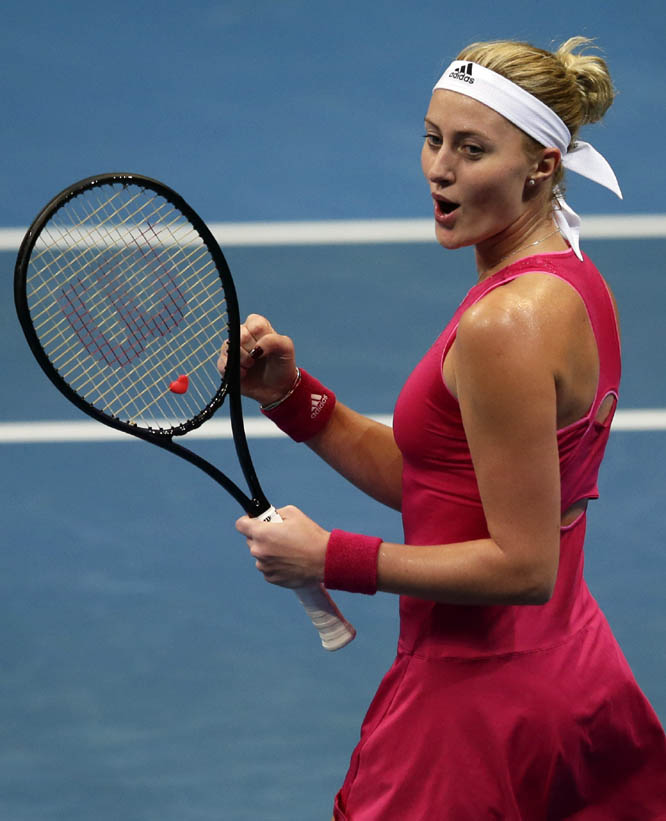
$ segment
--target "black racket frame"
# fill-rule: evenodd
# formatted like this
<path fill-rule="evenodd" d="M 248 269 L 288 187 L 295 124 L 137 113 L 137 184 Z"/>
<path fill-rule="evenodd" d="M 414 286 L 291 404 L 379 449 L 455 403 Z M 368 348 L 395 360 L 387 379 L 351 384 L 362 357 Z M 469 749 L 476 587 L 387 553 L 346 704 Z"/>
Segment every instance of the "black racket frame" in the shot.
<path fill-rule="evenodd" d="M 179 456 L 202 470 L 229 492 L 249 515 L 255 517 L 265 512 L 270 505 L 261 487 L 253 465 L 244 427 L 240 379 L 240 320 L 237 294 L 230 270 L 222 251 L 206 223 L 178 193 L 159 181 L 144 175 L 127 172 L 112 172 L 88 177 L 71 185 L 53 198 L 37 215 L 21 243 L 15 267 L 14 296 L 17 315 L 30 348 L 45 374 L 62 394 L 88 415 L 106 425 L 154 444 Z M 54 367 L 43 349 L 33 325 L 28 304 L 26 286 L 28 269 L 33 248 L 42 230 L 54 214 L 72 199 L 85 191 L 109 184 L 134 185 L 153 191 L 171 203 L 187 218 L 205 243 L 216 265 L 226 300 L 228 331 L 228 350 L 227 365 L 219 388 L 207 406 L 191 419 L 171 429 L 142 428 L 100 411 L 74 391 Z M 224 473 L 198 454 L 174 441 L 173 437 L 185 434 L 197 428 L 218 410 L 227 396 L 234 444 L 240 466 L 251 495 L 247 494 Z"/>

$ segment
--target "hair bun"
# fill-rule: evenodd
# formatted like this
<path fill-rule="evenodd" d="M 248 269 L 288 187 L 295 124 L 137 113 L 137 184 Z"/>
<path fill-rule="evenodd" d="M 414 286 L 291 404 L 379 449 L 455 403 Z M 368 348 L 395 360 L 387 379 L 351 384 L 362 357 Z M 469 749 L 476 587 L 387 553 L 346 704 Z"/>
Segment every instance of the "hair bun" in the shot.
<path fill-rule="evenodd" d="M 604 115 L 612 103 L 615 96 L 615 92 L 607 65 L 604 59 L 597 54 L 583 53 L 582 48 L 596 48 L 592 40 L 581 35 L 567 39 L 555 52 L 555 56 L 568 72 L 574 76 L 580 99 L 582 111 L 582 125 L 599 121 Z"/>

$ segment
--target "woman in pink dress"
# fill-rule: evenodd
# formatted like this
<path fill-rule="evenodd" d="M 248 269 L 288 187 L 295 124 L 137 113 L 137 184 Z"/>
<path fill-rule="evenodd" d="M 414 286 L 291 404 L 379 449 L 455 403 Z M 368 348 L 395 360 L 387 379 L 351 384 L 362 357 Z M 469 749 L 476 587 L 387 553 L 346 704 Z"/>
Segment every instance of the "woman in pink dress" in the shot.
<path fill-rule="evenodd" d="M 581 126 L 600 119 L 613 101 L 613 88 L 604 60 L 583 50 L 589 41 L 574 37 L 553 53 L 515 42 L 475 43 L 460 53 L 435 86 L 426 116 L 422 166 L 433 200 L 436 239 L 445 249 L 475 246 L 477 280 L 451 320 L 410 375 L 396 403 L 393 428 L 352 412 L 312 376 L 297 368 L 292 339 L 276 332 L 265 318 L 252 314 L 242 328 L 243 388 L 284 431 L 306 444 L 364 492 L 403 513 L 404 544 L 385 543 L 378 535 L 326 531 L 293 506 L 280 510 L 284 523 L 267 525 L 244 517 L 237 523 L 267 581 L 290 587 L 323 581 L 327 587 L 371 594 L 378 590 L 399 594 L 401 623 L 397 656 L 370 706 L 344 783 L 335 801 L 334 818 L 355 821 L 480 821 L 484 819 L 561 819 L 649 821 L 666 817 L 666 738 L 656 715 L 636 683 L 606 621 L 582 578 L 587 503 L 598 496 L 597 478 L 617 400 L 620 377 L 620 340 L 616 305 L 604 279 L 579 246 L 579 219 L 562 197 L 564 169 L 584 175 L 621 195 L 615 175 L 603 157 L 577 136 Z"/>

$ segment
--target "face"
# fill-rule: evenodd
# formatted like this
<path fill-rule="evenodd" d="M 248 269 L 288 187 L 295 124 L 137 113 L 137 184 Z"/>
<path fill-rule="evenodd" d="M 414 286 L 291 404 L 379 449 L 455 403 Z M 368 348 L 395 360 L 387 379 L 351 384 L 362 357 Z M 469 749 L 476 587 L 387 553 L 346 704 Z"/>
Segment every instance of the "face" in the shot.
<path fill-rule="evenodd" d="M 526 202 L 525 187 L 535 162 L 527 156 L 522 132 L 493 110 L 473 99 L 452 91 L 438 90 L 433 94 L 425 122 L 426 135 L 422 152 L 422 168 L 433 196 L 437 239 L 446 249 L 474 245 L 499 246 L 519 232 L 529 207 Z"/>

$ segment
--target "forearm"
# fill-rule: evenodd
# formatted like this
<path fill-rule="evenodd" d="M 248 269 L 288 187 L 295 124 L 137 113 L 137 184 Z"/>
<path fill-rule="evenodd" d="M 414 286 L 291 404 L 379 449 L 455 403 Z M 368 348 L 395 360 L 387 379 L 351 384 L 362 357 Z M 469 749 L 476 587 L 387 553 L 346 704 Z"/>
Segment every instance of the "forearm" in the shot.
<path fill-rule="evenodd" d="M 309 447 L 338 472 L 357 487 L 375 499 L 400 511 L 402 490 L 401 482 L 402 470 L 402 456 L 395 442 L 392 428 L 368 418 L 337 402 L 333 415 L 325 428 L 306 442 Z"/>
<path fill-rule="evenodd" d="M 505 604 L 543 604 L 551 597 L 554 580 L 551 566 L 530 560 L 518 561 L 515 554 L 506 553 L 492 537 L 448 545 L 426 546 L 410 546 L 381 542 L 377 559 L 377 590 L 452 604 L 482 605 Z"/>
<path fill-rule="evenodd" d="M 402 481 L 402 457 L 394 438 L 392 427 L 377 422 L 354 411 L 338 402 L 333 392 L 306 371 L 296 369 L 296 377 L 291 380 L 289 389 L 269 404 L 262 406 L 262 412 L 295 441 L 304 442 L 327 463 L 357 487 L 377 500 L 397 510 L 401 509 Z"/>
<path fill-rule="evenodd" d="M 269 525 L 245 515 L 237 523 L 237 527 L 247 538 L 258 568 L 270 582 L 290 587 L 323 582 L 328 589 L 370 594 L 379 591 L 411 596 L 441 603 L 471 605 L 538 605 L 546 603 L 552 595 L 557 574 L 557 555 L 549 559 L 550 550 L 535 550 L 536 538 L 512 540 L 508 548 L 502 549 L 499 542 L 490 538 L 433 546 L 414 546 L 384 542 L 378 537 L 350 533 L 336 529 L 329 533 L 292 506 L 279 510 L 282 520 L 280 525 Z M 549 541 L 544 532 L 543 543 Z"/>

